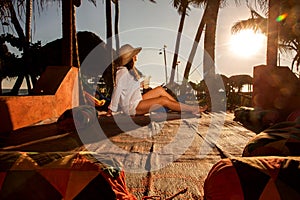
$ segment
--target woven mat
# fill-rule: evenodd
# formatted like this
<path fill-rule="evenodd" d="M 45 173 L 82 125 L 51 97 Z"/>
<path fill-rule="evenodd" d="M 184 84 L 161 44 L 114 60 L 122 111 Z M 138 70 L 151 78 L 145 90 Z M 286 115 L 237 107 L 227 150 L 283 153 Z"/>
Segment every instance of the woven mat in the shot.
<path fill-rule="evenodd" d="M 233 113 L 216 113 L 214 114 L 203 114 L 201 118 L 188 116 L 180 116 L 173 114 L 166 116 L 157 115 L 148 117 L 136 117 L 132 118 L 120 117 L 117 120 L 117 126 L 107 120 L 100 121 L 101 130 L 108 137 L 87 145 L 86 149 L 100 153 L 109 155 L 117 160 L 122 164 L 125 171 L 128 189 L 139 199 L 146 197 L 151 197 L 154 199 L 203 199 L 203 187 L 204 181 L 209 171 L 214 164 L 222 158 L 236 156 L 241 156 L 243 150 L 246 144 L 255 134 L 233 121 Z M 167 117 L 168 121 L 159 120 Z"/>
<path fill-rule="evenodd" d="M 232 113 L 225 113 L 203 114 L 201 118 L 192 115 L 178 114 L 171 113 L 167 115 L 163 113 L 154 115 L 133 117 L 122 116 L 106 117 L 100 116 L 98 123 L 93 126 L 83 130 L 78 130 L 77 133 L 58 130 L 55 123 L 45 124 L 30 127 L 11 133 L 6 140 L 6 146 L 2 146 L 0 150 L 19 151 L 51 152 L 58 151 L 78 151 L 83 150 L 93 152 L 113 158 L 122 165 L 125 172 L 126 182 L 128 189 L 132 193 L 139 199 L 150 195 L 154 199 L 203 199 L 203 187 L 204 181 L 209 171 L 214 164 L 222 158 L 234 156 L 241 156 L 243 150 L 246 144 L 255 134 L 242 126 L 233 120 L 234 117 Z"/>

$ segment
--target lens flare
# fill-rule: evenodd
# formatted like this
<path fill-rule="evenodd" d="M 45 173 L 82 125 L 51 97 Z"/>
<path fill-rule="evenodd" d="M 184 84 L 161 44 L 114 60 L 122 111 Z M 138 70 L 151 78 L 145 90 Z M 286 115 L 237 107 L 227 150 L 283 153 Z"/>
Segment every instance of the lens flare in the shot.
<path fill-rule="evenodd" d="M 289 14 L 285 13 L 280 15 L 276 18 L 277 23 L 278 22 L 280 22 L 284 20 L 284 18 L 285 20 L 288 15 Z"/>

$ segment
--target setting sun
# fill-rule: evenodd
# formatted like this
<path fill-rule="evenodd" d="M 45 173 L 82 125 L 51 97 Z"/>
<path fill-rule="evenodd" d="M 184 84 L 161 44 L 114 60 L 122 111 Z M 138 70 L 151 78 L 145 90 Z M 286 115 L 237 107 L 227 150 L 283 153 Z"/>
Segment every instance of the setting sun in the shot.
<path fill-rule="evenodd" d="M 254 55 L 262 48 L 265 36 L 263 34 L 259 33 L 255 33 L 251 30 L 243 30 L 231 36 L 230 45 L 230 49 L 236 54 L 242 57 L 249 57 Z"/>

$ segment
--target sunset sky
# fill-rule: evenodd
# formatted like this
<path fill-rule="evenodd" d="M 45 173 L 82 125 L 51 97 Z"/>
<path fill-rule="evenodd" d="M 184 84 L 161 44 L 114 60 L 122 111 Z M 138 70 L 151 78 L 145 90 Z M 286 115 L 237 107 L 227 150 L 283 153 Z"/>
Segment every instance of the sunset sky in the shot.
<path fill-rule="evenodd" d="M 163 55 L 159 54 L 160 50 L 166 45 L 167 56 L 168 76 L 170 71 L 177 32 L 180 16 L 175 8 L 173 8 L 170 0 L 158 1 L 154 4 L 148 1 L 136 0 L 120 0 L 120 25 L 119 27 L 121 44 L 129 43 L 135 46 L 139 46 L 144 47 L 139 56 L 138 67 L 145 75 L 151 76 L 151 81 L 157 83 L 161 83 L 165 82 L 165 72 Z M 253 71 L 253 66 L 265 64 L 266 44 L 266 37 L 252 38 L 252 35 L 241 36 L 234 39 L 231 33 L 231 27 L 237 21 L 249 18 L 250 12 L 242 0 L 240 5 L 236 5 L 233 0 L 228 0 L 226 7 L 222 8 L 219 13 L 216 43 L 216 63 L 217 73 L 223 74 L 229 76 L 239 74 L 247 74 L 252 75 Z M 46 10 L 40 15 L 36 15 L 33 33 L 33 42 L 40 40 L 43 45 L 51 41 L 61 37 L 61 8 L 56 4 L 49 3 Z M 86 0 L 84 0 L 79 8 L 76 9 L 77 17 L 77 31 L 92 31 L 105 41 L 105 6 L 103 1 L 97 1 L 97 7 Z M 180 64 L 178 73 L 180 82 L 184 68 L 191 49 L 192 43 L 202 16 L 203 8 L 192 8 L 189 14 L 186 18 L 179 55 Z M 191 79 L 199 82 L 202 77 L 202 61 L 203 45 L 200 43 L 197 53 L 191 72 L 192 72 Z M 281 65 L 289 66 L 291 58 L 287 57 L 281 56 Z M 258 51 L 250 52 L 251 48 Z M 177 74 L 174 79 L 177 81 Z"/>

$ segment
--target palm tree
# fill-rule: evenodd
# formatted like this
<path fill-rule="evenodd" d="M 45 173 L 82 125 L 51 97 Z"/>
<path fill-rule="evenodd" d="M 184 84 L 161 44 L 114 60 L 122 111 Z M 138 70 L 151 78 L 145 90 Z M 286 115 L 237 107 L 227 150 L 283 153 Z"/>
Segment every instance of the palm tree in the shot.
<path fill-rule="evenodd" d="M 11 23 L 12 23 L 17 34 L 20 39 L 20 40 L 24 41 L 25 40 L 25 36 L 22 27 L 19 22 L 17 14 L 14 7 L 16 0 L 7 0 L 3 1 L 0 1 L 0 7 L 1 21 L 3 26 L 5 21 L 5 25 L 11 25 L 8 23 L 8 19 L 10 19 Z M 21 5 L 18 6 L 21 7 Z"/>
<path fill-rule="evenodd" d="M 21 43 L 25 44 L 26 38 L 25 40 L 25 35 L 23 30 L 18 19 L 17 14 L 14 7 L 14 3 L 16 3 L 15 1 L 11 0 L 5 0 L 7 1 L 2 1 L 0 2 L 0 6 L 1 14 L 4 13 L 1 16 L 1 18 L 10 18 L 13 25 L 18 35 L 19 39 Z M 12 90 L 13 95 L 14 94 L 17 94 L 22 83 L 24 78 L 25 69 L 22 69 L 22 73 L 19 75 L 17 80 Z"/>
<path fill-rule="evenodd" d="M 288 1 L 290 2 L 294 1 L 286 0 L 255 0 L 259 5 L 262 9 L 267 10 L 268 14 L 267 27 L 267 45 L 266 62 L 267 66 L 277 66 L 278 46 L 278 42 L 279 34 L 278 36 L 279 30 L 279 25 L 276 19 L 280 14 L 280 11 L 281 5 Z"/>
<path fill-rule="evenodd" d="M 116 52 L 118 53 L 120 46 L 119 30 L 119 13 L 120 15 L 119 10 L 119 0 L 112 0 L 115 5 L 115 14 L 114 29 L 115 34 L 116 48 Z"/>
<path fill-rule="evenodd" d="M 173 0 L 173 7 L 175 7 L 178 11 L 178 12 L 181 16 L 179 26 L 178 28 L 176 41 L 174 54 L 172 64 L 172 69 L 169 83 L 170 83 L 171 86 L 174 82 L 175 73 L 177 65 L 178 59 L 179 49 L 181 38 L 182 33 L 186 15 L 187 17 L 187 11 L 190 10 L 189 5 L 192 4 L 193 6 L 197 6 L 197 7 L 202 4 L 205 0 Z"/>
<path fill-rule="evenodd" d="M 187 83 L 188 78 L 192 64 L 193 60 L 195 56 L 200 39 L 206 22 L 208 16 L 209 10 L 208 8 L 210 7 L 209 4 L 214 0 L 209 0 L 206 2 L 206 6 L 201 20 L 199 25 L 194 39 L 194 44 L 193 42 L 192 48 L 190 52 L 188 60 L 185 68 L 184 75 L 182 83 L 185 84 Z"/>
<path fill-rule="evenodd" d="M 215 58 L 215 49 L 216 31 L 218 15 L 219 10 L 220 6 L 221 0 L 215 0 L 210 3 L 206 4 L 209 6 L 205 9 L 208 9 L 209 11 L 207 15 L 208 16 L 206 19 L 205 25 L 206 29 L 205 28 L 204 44 L 204 48 L 206 55 L 204 55 L 203 60 L 203 74 L 210 73 L 215 74 L 215 68 L 214 64 Z"/>
<path fill-rule="evenodd" d="M 267 58 L 266 62 L 267 66 L 277 66 L 278 46 L 278 38 L 279 26 L 277 22 L 276 23 L 276 19 L 279 15 L 280 8 L 280 4 L 281 2 L 277 0 L 269 0 L 269 6 L 268 4 L 269 11 L 268 22 L 268 26 L 267 45 L 267 54 L 266 58 Z"/>
<path fill-rule="evenodd" d="M 298 15 L 295 13 L 295 9 L 300 6 L 300 2 L 297 1 L 292 4 L 287 4 L 289 5 L 282 4 L 281 9 L 283 13 L 290 13 L 286 19 L 282 20 L 279 24 L 279 38 L 278 43 L 279 49 L 283 52 L 292 51 L 296 52 L 292 62 L 291 67 L 292 71 L 295 64 L 298 70 L 300 63 L 300 40 L 299 23 L 295 23 L 295 19 Z M 251 17 L 249 19 L 236 22 L 232 27 L 232 33 L 235 33 L 245 29 L 251 29 L 256 32 L 259 31 L 266 35 L 268 34 L 268 19 L 262 16 L 257 12 L 251 8 L 250 9 L 251 13 Z"/>
<path fill-rule="evenodd" d="M 30 75 L 32 70 L 29 68 L 31 68 L 29 64 L 29 56 L 28 58 L 29 50 L 29 45 L 31 41 L 31 31 L 32 13 L 32 8 L 33 0 L 26 0 L 26 15 L 25 32 L 25 42 L 26 42 L 24 50 L 24 60 L 26 67 L 27 68 L 28 68 Z M 27 73 L 25 76 L 27 84 L 28 91 L 29 90 L 31 89 L 30 79 L 29 81 L 29 76 Z M 36 77 L 31 76 L 32 84 L 34 85 L 36 81 L 35 78 Z"/>
<path fill-rule="evenodd" d="M 29 39 L 31 38 L 30 34 L 31 30 L 31 21 L 32 9 L 33 1 L 37 5 L 39 10 L 41 10 L 44 8 L 44 4 L 50 0 L 35 0 L 37 1 L 29 0 L 7 0 L 3 1 L 0 1 L 0 14 L 1 12 L 0 18 L 3 25 L 9 17 L 10 18 L 14 28 L 16 31 L 20 40 L 23 41 L 23 46 L 22 50 L 24 51 L 24 55 L 25 61 L 27 54 L 26 45 L 29 45 Z M 66 0 L 62 1 L 54 0 L 50 1 L 57 2 L 58 4 L 62 3 L 63 27 L 64 49 L 62 53 L 63 60 L 63 64 L 71 66 L 73 65 L 73 40 L 76 41 L 74 37 L 77 34 L 72 33 L 73 31 L 74 23 L 71 21 L 74 21 L 73 17 L 75 13 L 74 10 L 74 5 L 79 6 L 82 0 Z M 17 9 L 20 13 L 18 18 L 22 19 L 22 13 L 27 13 L 26 14 L 26 22 L 25 26 L 26 32 L 26 36 L 24 33 L 22 27 L 19 22 L 17 15 L 15 11 L 14 5 L 18 5 Z M 17 80 L 11 92 L 17 94 L 20 87 L 23 81 L 23 75 L 19 75 Z M 88 0 L 95 5 L 96 5 L 96 0 Z M 26 10 L 25 12 L 21 9 L 25 6 L 24 5 L 26 1 Z M 28 69 L 23 69 L 24 74 L 28 74 Z M 32 77 L 32 82 L 35 82 Z M 27 87 L 30 88 L 30 86 Z"/>
<path fill-rule="evenodd" d="M 205 27 L 205 29 L 204 48 L 205 52 L 203 59 L 203 66 L 204 74 L 210 73 L 213 74 L 215 73 L 214 67 L 215 53 L 215 46 L 216 28 L 219 8 L 224 4 L 225 6 L 226 0 L 205 0 L 204 2 L 206 6 L 201 20 L 200 21 L 194 41 L 185 69 L 184 74 L 183 83 L 186 83 L 188 79 L 193 60 L 196 53 L 197 49 L 202 33 Z M 239 0 L 235 0 L 235 3 L 237 4 L 241 1 Z"/>
<path fill-rule="evenodd" d="M 175 73 L 176 68 L 177 64 L 179 49 L 180 44 L 181 36 L 183 29 L 185 18 L 187 13 L 188 5 L 188 0 L 174 0 L 173 2 L 173 6 L 178 9 L 179 14 L 181 14 L 181 17 L 178 29 L 176 41 L 175 48 L 174 57 L 173 55 L 172 69 L 169 83 L 172 85 L 174 81 Z"/>

